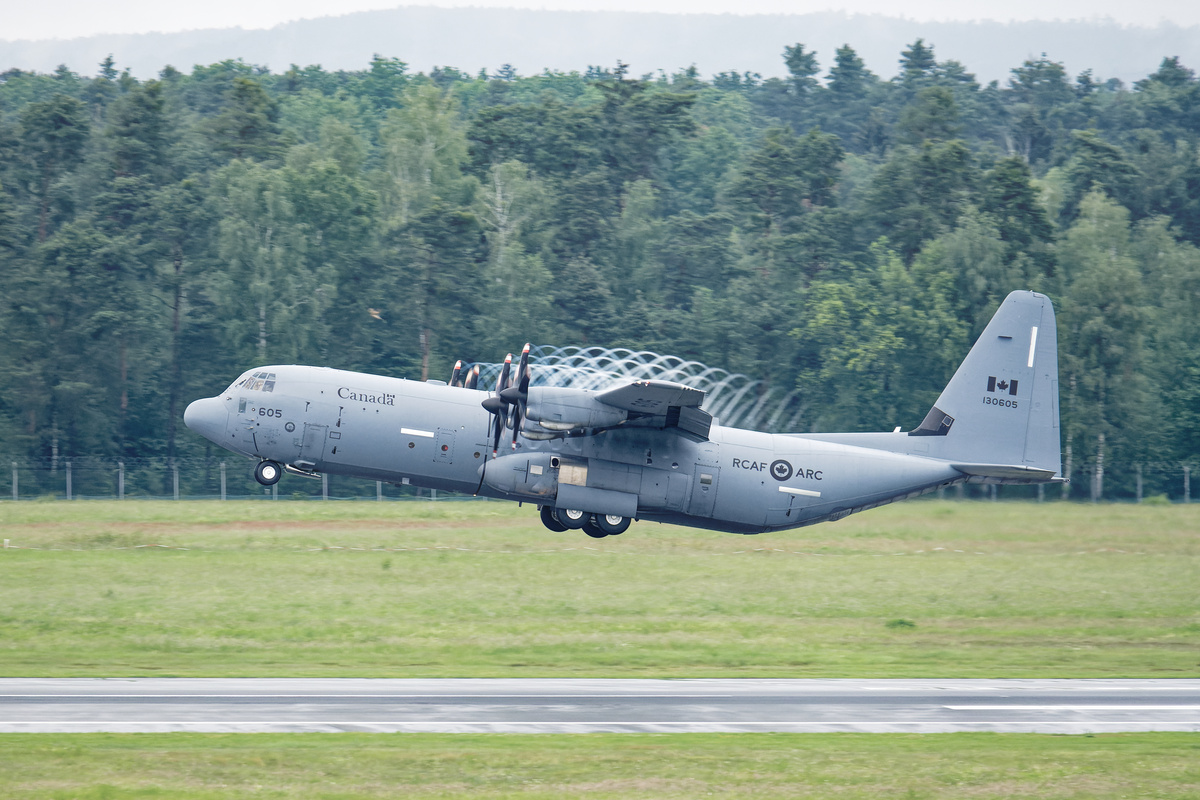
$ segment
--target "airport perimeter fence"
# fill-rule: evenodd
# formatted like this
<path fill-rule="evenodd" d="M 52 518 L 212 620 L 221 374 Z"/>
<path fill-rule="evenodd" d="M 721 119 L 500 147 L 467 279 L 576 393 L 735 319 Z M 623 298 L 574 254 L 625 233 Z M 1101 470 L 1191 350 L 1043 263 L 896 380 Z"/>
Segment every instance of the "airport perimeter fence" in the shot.
<path fill-rule="evenodd" d="M 260 485 L 253 477 L 254 461 L 242 459 L 119 459 L 92 457 L 66 457 L 57 459 L 5 459 L 11 472 L 11 500 L 79 500 L 83 499 L 226 500 L 373 500 L 378 501 L 475 499 L 471 495 L 337 476 L 323 475 L 317 478 L 287 474 L 271 488 Z"/>
<path fill-rule="evenodd" d="M 324 474 L 318 479 L 287 474 L 274 487 L 263 487 L 253 479 L 254 461 L 248 459 L 208 458 L 164 459 L 115 459 L 107 457 L 61 457 L 57 459 L 8 458 L 0 461 L 11 469 L 11 500 L 142 499 L 175 499 L 370 500 L 374 501 L 476 499 L 471 495 Z M 961 485 L 938 493 L 938 497 L 970 499 L 1007 499 L 1190 503 L 1192 475 L 1200 461 L 1181 462 L 1108 463 L 1098 471 L 1093 465 L 1083 472 L 1076 471 L 1070 484 L 1044 484 L 1036 486 Z"/>

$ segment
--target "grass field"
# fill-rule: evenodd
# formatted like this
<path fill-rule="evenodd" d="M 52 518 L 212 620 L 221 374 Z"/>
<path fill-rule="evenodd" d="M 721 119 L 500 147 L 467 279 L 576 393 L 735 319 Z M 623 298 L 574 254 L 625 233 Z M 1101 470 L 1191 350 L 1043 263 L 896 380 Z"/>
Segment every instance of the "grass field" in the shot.
<path fill-rule="evenodd" d="M 927 798 L 931 800 L 970 798 L 1195 798 L 1200 784 L 1200 739 L 1190 734 L 1123 734 L 1088 736 L 965 734 L 912 735 L 828 734 L 598 734 L 555 736 L 525 735 L 369 735 L 344 733 L 275 735 L 157 734 L 0 735 L 0 789 L 7 800 L 114 800 L 118 799 L 229 800 L 244 798 L 526 798 L 737 798 Z"/>
<path fill-rule="evenodd" d="M 744 537 L 641 523 L 622 536 L 601 540 L 543 530 L 533 508 L 490 502 L 0 502 L 0 530 L 10 546 L 0 551 L 0 676 L 29 676 L 718 677 L 1194 677 L 1200 674 L 1200 507 L 964 502 L 908 502 L 789 533 Z"/>
<path fill-rule="evenodd" d="M 0 638 L 0 676 L 316 676 L 1193 677 L 1200 673 L 1200 511 L 1195 507 L 913 501 L 784 535 L 742 537 L 645 524 L 605 541 L 544 531 L 532 509 L 497 503 L 132 502 L 0 503 Z M 1200 736 L 1174 733 L 1065 736 L 974 734 L 378 735 L 346 734 L 0 734 L 0 797 L 15 800 L 306 798 L 736 798 L 1193 798 L 1200 794 Z"/>

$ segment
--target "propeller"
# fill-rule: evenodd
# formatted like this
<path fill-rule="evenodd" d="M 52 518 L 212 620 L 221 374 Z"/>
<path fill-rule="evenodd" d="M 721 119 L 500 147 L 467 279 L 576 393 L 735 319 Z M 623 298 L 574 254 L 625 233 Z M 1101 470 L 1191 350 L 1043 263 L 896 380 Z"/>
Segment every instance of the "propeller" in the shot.
<path fill-rule="evenodd" d="M 529 365 L 529 353 L 532 346 L 527 342 L 522 351 L 516 377 L 518 385 L 505 388 L 501 393 L 501 398 L 503 402 L 512 406 L 510 421 L 512 432 L 512 448 L 516 450 L 518 437 L 521 429 L 522 420 L 525 415 L 531 376 L 531 369 Z"/>
<path fill-rule="evenodd" d="M 495 418 L 493 449 L 493 458 L 497 455 L 501 436 L 508 416 L 507 412 L 504 408 L 506 402 L 502 397 L 502 393 L 508 386 L 513 356 L 510 352 L 506 357 L 500 374 L 497 379 L 494 393 L 489 393 L 488 397 L 482 401 L 481 405 Z"/>
<path fill-rule="evenodd" d="M 459 379 L 462 371 L 463 361 L 457 360 L 453 368 L 452 375 L 449 382 L 449 386 L 459 386 Z"/>
<path fill-rule="evenodd" d="M 468 372 L 465 382 L 465 388 L 470 389 L 475 389 L 477 388 L 480 371 L 479 365 L 474 365 Z"/>
<path fill-rule="evenodd" d="M 480 404 L 497 419 L 493 437 L 493 458 L 498 454 L 500 436 L 506 425 L 512 430 L 511 444 L 513 449 L 517 449 L 522 423 L 527 415 L 528 392 L 532 375 L 529 360 L 531 345 L 527 343 L 523 348 L 515 375 L 511 373 L 512 353 L 506 357 L 494 391 Z"/>

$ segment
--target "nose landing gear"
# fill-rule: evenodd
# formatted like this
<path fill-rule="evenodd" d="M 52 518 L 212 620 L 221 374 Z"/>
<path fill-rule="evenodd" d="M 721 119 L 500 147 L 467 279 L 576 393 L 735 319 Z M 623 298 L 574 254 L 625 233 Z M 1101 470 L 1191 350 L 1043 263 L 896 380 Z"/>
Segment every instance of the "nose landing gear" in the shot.
<path fill-rule="evenodd" d="M 263 460 L 254 468 L 254 477 L 257 482 L 265 486 L 271 486 L 279 482 L 282 473 L 282 469 L 279 463 L 268 460 Z"/>

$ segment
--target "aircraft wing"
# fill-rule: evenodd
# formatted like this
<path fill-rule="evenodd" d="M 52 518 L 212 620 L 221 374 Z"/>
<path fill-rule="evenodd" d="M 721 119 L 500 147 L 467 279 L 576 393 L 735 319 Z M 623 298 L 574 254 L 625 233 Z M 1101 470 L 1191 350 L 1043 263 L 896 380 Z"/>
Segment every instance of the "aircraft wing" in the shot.
<path fill-rule="evenodd" d="M 547 437 L 567 432 L 573 435 L 621 426 L 650 427 L 673 431 L 697 441 L 707 440 L 712 423 L 712 416 L 698 407 L 704 398 L 704 392 L 679 384 L 663 381 L 638 380 L 598 392 L 564 387 L 530 387 L 527 418 L 531 424 L 524 428 L 525 433 L 536 437 L 545 432 Z"/>
<path fill-rule="evenodd" d="M 663 381 L 641 380 L 598 393 L 595 399 L 604 404 L 639 414 L 654 416 L 665 415 L 672 406 L 698 408 L 704 398 L 704 392 L 679 384 Z"/>
<path fill-rule="evenodd" d="M 642 380 L 603 391 L 596 396 L 596 400 L 603 404 L 624 410 L 637 417 L 656 419 L 662 417 L 662 429 L 672 429 L 689 438 L 699 441 L 707 441 L 713 417 L 699 408 L 705 396 L 703 391 L 678 384 L 664 381 Z"/>

